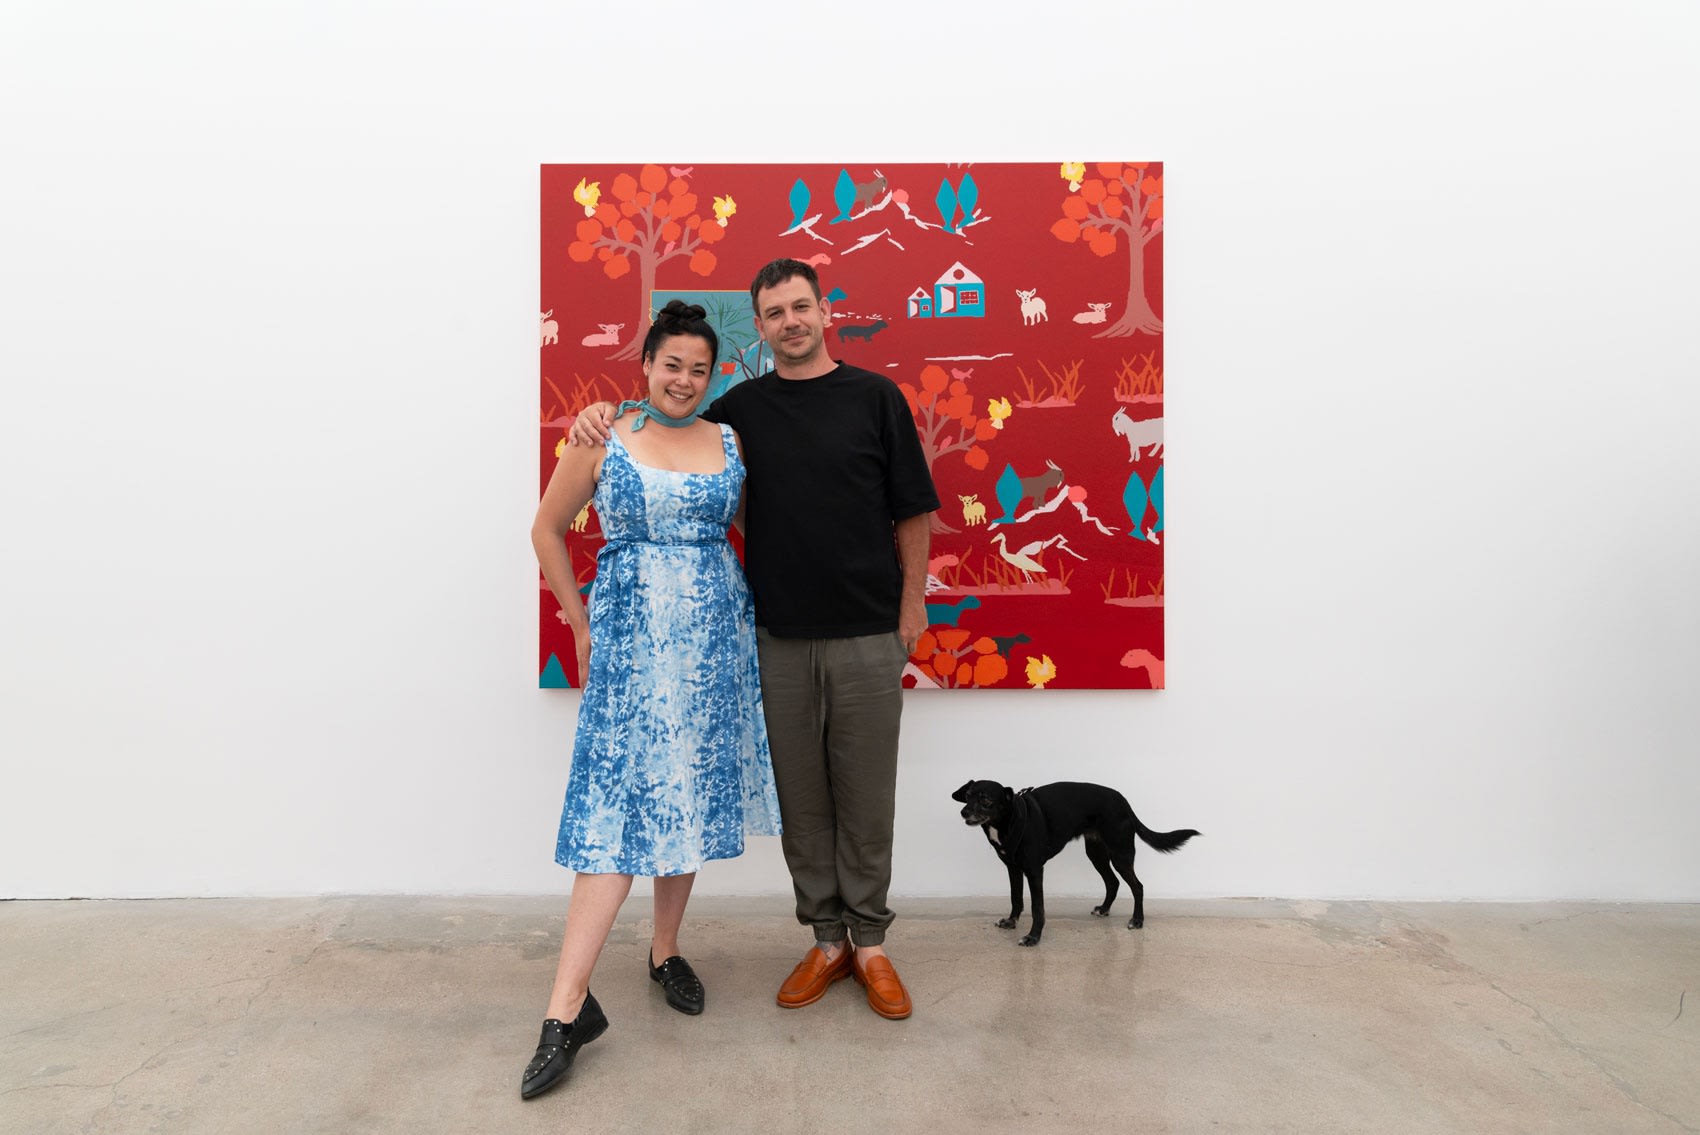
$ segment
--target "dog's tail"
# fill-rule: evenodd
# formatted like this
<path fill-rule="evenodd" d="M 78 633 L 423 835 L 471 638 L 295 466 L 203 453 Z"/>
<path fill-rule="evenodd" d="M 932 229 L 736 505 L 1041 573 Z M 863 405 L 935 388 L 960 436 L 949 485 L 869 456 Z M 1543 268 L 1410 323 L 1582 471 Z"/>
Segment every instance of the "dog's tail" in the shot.
<path fill-rule="evenodd" d="M 1148 846 L 1161 853 L 1171 853 L 1180 848 L 1193 837 L 1202 834 L 1195 829 L 1184 829 L 1167 832 L 1155 832 L 1145 826 L 1135 815 L 1132 820 L 1139 836 Z"/>

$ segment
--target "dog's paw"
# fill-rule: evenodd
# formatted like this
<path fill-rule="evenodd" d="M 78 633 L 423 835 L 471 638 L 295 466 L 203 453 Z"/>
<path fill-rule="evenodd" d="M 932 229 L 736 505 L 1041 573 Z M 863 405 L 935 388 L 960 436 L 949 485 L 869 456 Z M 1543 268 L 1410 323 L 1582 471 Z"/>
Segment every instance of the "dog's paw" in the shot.
<path fill-rule="evenodd" d="M 1144 920 L 1142 916 L 1136 915 L 1126 923 L 1128 930 L 1142 928 L 1144 924 Z"/>
<path fill-rule="evenodd" d="M 1012 917 L 998 920 L 995 924 L 998 928 L 1007 929 L 1015 928 L 1017 924 L 1017 920 Z"/>
<path fill-rule="evenodd" d="M 1091 908 L 1091 915 L 1099 917 L 1107 917 L 1109 913 L 1110 908 L 1108 904 Z"/>
<path fill-rule="evenodd" d="M 1022 937 L 1019 941 L 1019 945 L 1025 947 L 1035 947 L 1039 944 L 1040 940 L 1039 936 L 1030 933 Z"/>

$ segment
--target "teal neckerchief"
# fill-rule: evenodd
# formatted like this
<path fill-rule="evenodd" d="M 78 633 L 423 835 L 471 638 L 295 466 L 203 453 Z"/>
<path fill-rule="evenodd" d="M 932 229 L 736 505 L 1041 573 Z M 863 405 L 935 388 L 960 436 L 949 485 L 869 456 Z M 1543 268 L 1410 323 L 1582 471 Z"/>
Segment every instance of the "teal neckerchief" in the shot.
<path fill-rule="evenodd" d="M 700 414 L 703 405 L 699 402 L 697 409 L 687 416 L 680 418 L 671 417 L 660 411 L 646 399 L 641 401 L 626 400 L 620 404 L 615 416 L 619 417 L 629 410 L 638 410 L 637 420 L 631 425 L 632 433 L 640 430 L 650 419 L 672 428 L 680 428 L 691 425 Z"/>

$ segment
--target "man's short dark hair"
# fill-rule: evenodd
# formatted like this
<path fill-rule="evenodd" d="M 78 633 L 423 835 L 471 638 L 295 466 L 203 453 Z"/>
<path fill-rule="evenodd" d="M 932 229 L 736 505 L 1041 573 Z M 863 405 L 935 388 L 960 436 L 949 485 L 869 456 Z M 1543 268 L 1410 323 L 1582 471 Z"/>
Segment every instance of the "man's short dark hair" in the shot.
<path fill-rule="evenodd" d="M 804 278 L 809 284 L 818 303 L 822 297 L 817 274 L 811 266 L 801 261 L 781 257 L 770 262 L 759 271 L 751 285 L 750 292 L 753 312 L 759 317 L 758 295 L 761 290 L 778 286 L 788 280 L 797 277 Z"/>

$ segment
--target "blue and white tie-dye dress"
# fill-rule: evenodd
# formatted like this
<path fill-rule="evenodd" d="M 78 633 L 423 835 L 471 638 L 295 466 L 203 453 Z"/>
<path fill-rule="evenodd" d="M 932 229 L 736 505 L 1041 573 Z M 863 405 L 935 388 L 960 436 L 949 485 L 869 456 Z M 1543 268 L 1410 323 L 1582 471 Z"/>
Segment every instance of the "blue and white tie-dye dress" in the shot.
<path fill-rule="evenodd" d="M 557 862 L 578 872 L 663 876 L 694 872 L 706 861 L 741 855 L 746 834 L 779 834 L 779 814 L 760 692 L 752 599 L 743 570 L 726 537 L 746 474 L 729 426 L 721 425 L 726 468 L 718 474 L 677 473 L 638 464 L 616 434 L 610 439 L 594 501 L 607 543 L 599 553 L 589 607 L 593 641 L 556 851 Z"/>

